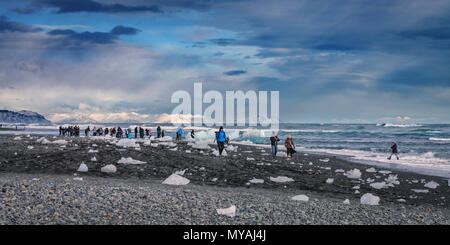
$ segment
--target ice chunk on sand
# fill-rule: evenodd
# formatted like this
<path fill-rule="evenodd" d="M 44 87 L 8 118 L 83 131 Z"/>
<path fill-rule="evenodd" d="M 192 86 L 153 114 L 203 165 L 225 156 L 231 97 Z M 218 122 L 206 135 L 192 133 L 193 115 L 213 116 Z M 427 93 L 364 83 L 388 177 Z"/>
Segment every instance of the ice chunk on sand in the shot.
<path fill-rule="evenodd" d="M 114 173 L 118 170 L 117 169 L 114 165 L 110 164 L 108 165 L 107 165 L 101 168 L 101 172 L 110 173 Z"/>
<path fill-rule="evenodd" d="M 426 189 L 413 189 L 411 190 L 417 193 L 427 193 L 430 191 Z"/>
<path fill-rule="evenodd" d="M 330 159 L 326 158 L 324 159 L 319 159 L 320 161 L 325 162 L 329 162 Z"/>
<path fill-rule="evenodd" d="M 228 145 L 226 148 L 228 151 L 233 152 L 237 152 L 238 146 Z"/>
<path fill-rule="evenodd" d="M 21 138 L 22 137 L 18 136 L 13 139 L 14 140 L 21 140 Z"/>
<path fill-rule="evenodd" d="M 234 217 L 236 212 L 236 207 L 237 206 L 233 205 L 228 208 L 221 209 L 217 209 L 217 213 L 220 215 L 226 215 L 224 216 Z"/>
<path fill-rule="evenodd" d="M 35 141 L 38 143 L 44 144 L 48 144 L 49 141 L 44 137 L 42 137 L 37 140 Z"/>
<path fill-rule="evenodd" d="M 406 200 L 404 199 L 397 199 L 398 202 L 406 202 Z"/>
<path fill-rule="evenodd" d="M 393 185 L 392 184 L 398 185 L 401 183 L 398 180 L 398 175 L 389 175 L 389 177 L 385 179 L 386 183 Z"/>
<path fill-rule="evenodd" d="M 345 175 L 349 178 L 352 179 L 359 179 L 361 177 L 361 173 L 360 170 L 355 168 L 355 169 L 348 171 L 347 171 Z"/>
<path fill-rule="evenodd" d="M 191 150 L 187 150 L 184 152 L 188 153 L 191 153 Z"/>
<path fill-rule="evenodd" d="M 91 158 L 92 159 L 90 160 L 94 162 L 97 161 L 96 157 L 95 156 Z"/>
<path fill-rule="evenodd" d="M 326 181 L 327 184 L 332 184 L 334 182 L 334 178 L 328 178 Z"/>
<path fill-rule="evenodd" d="M 305 202 L 308 202 L 309 201 L 309 197 L 305 195 L 301 194 L 303 195 L 297 195 L 291 198 L 293 200 Z"/>
<path fill-rule="evenodd" d="M 88 168 L 86 164 L 83 162 L 82 162 L 77 170 L 79 172 L 88 172 Z"/>
<path fill-rule="evenodd" d="M 80 177 L 74 177 L 73 180 L 77 181 L 81 181 L 84 179 Z"/>
<path fill-rule="evenodd" d="M 90 153 L 98 153 L 98 150 L 95 150 L 91 149 L 87 152 Z"/>
<path fill-rule="evenodd" d="M 424 185 L 424 187 L 433 189 L 438 188 L 436 187 L 440 185 L 439 184 L 433 181 L 431 181 L 427 183 Z"/>
<path fill-rule="evenodd" d="M 254 161 L 256 159 L 249 157 L 247 157 L 246 160 L 249 161 Z"/>
<path fill-rule="evenodd" d="M 364 205 L 378 205 L 380 200 L 380 198 L 379 197 L 374 195 L 370 193 L 367 193 L 363 195 L 360 200 L 360 203 Z"/>
<path fill-rule="evenodd" d="M 145 140 L 143 144 L 145 146 L 150 146 L 151 145 L 151 141 L 149 140 Z"/>
<path fill-rule="evenodd" d="M 133 159 L 130 157 L 127 158 L 121 157 L 122 158 L 118 161 L 119 165 L 120 163 L 125 164 L 143 164 L 147 162 L 145 162 Z"/>
<path fill-rule="evenodd" d="M 366 180 L 367 183 L 371 183 L 375 181 L 374 179 L 368 178 Z"/>
<path fill-rule="evenodd" d="M 262 179 L 258 179 L 254 178 L 252 179 L 248 182 L 255 184 L 260 184 L 264 183 L 264 180 Z"/>
<path fill-rule="evenodd" d="M 162 184 L 173 185 L 187 185 L 190 181 L 188 179 L 177 174 L 172 174 L 166 179 L 162 182 Z"/>
<path fill-rule="evenodd" d="M 53 144 L 66 145 L 68 142 L 65 140 L 55 140 L 57 141 L 49 142 Z"/>
<path fill-rule="evenodd" d="M 166 141 L 166 142 L 171 141 L 173 140 L 171 136 L 165 136 L 161 138 L 159 138 L 155 139 L 161 142 Z"/>
<path fill-rule="evenodd" d="M 372 173 L 376 172 L 376 169 L 372 167 L 367 169 L 366 168 L 366 172 Z"/>
<path fill-rule="evenodd" d="M 130 147 L 134 148 L 139 147 L 138 143 L 137 145 L 134 139 L 120 139 L 116 144 L 116 146 L 123 147 Z"/>
<path fill-rule="evenodd" d="M 342 173 L 346 172 L 342 169 L 338 169 L 334 171 L 337 173 Z"/>
<path fill-rule="evenodd" d="M 279 176 L 275 178 L 271 177 L 270 178 L 271 181 L 280 183 L 289 182 L 293 182 L 294 180 L 294 179 L 284 176 Z"/>
<path fill-rule="evenodd" d="M 32 149 L 35 147 L 31 146 L 27 146 L 27 149 L 31 150 Z"/>
<path fill-rule="evenodd" d="M 192 146 L 192 148 L 196 149 L 207 150 L 211 149 L 208 144 L 208 141 L 196 141 Z"/>
<path fill-rule="evenodd" d="M 384 174 L 389 174 L 393 172 L 390 171 L 384 170 L 380 170 L 382 171 L 379 171 L 379 173 Z"/>
<path fill-rule="evenodd" d="M 350 204 L 350 200 L 349 199 L 345 199 L 343 202 L 343 204 Z"/>
<path fill-rule="evenodd" d="M 378 189 L 387 188 L 386 183 L 384 182 L 374 182 L 376 183 L 372 183 L 369 185 L 373 188 Z"/>

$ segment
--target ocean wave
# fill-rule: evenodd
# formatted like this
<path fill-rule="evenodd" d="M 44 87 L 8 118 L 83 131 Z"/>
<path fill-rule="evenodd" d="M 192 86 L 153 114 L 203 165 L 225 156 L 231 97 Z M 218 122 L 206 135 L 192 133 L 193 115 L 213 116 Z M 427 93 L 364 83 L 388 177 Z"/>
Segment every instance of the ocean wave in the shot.
<path fill-rule="evenodd" d="M 430 137 L 429 140 L 432 141 L 449 141 L 450 143 L 450 138 L 444 138 Z"/>
<path fill-rule="evenodd" d="M 314 133 L 318 132 L 323 133 L 333 133 L 346 132 L 342 130 L 328 130 L 310 129 L 282 129 L 279 131 L 283 132 L 292 133 L 298 132 L 309 133 Z"/>
<path fill-rule="evenodd" d="M 403 127 L 401 128 L 406 127 L 420 127 L 424 125 L 414 124 L 397 124 L 385 123 L 387 124 L 382 124 L 378 125 L 377 123 L 377 126 L 390 127 Z"/>

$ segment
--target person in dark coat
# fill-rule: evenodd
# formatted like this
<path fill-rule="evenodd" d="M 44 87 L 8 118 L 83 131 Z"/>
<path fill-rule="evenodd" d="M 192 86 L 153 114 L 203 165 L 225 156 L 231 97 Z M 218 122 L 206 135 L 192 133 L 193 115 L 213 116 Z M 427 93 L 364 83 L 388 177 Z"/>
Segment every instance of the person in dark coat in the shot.
<path fill-rule="evenodd" d="M 161 136 L 161 129 L 159 125 L 157 128 L 157 138 L 160 138 Z"/>
<path fill-rule="evenodd" d="M 399 159 L 398 148 L 396 143 L 394 142 L 392 142 L 391 148 L 392 152 L 390 156 L 387 159 L 391 160 L 391 158 L 394 154 L 396 157 L 398 161 Z"/>

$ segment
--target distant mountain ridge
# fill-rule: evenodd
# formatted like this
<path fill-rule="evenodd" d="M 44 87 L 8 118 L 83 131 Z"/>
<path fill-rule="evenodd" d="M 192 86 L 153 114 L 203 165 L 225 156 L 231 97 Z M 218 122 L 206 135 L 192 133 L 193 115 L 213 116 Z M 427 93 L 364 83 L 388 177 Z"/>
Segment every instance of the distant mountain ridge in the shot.
<path fill-rule="evenodd" d="M 0 110 L 0 123 L 33 123 L 46 124 L 50 124 L 52 123 L 43 116 L 38 113 L 26 110 L 18 111 Z"/>

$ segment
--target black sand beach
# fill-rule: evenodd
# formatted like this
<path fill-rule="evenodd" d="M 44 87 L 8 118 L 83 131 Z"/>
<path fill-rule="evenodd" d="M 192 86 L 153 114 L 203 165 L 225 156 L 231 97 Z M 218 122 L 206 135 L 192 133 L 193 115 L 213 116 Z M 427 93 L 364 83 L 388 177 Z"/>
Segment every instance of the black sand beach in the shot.
<path fill-rule="evenodd" d="M 256 146 L 233 145 L 239 148 L 235 151 L 228 151 L 227 156 L 217 157 L 209 150 L 193 149 L 188 142 L 170 143 L 153 142 L 151 146 L 138 141 L 139 149 L 118 146 L 100 138 L 59 138 L 46 137 L 48 141 L 67 140 L 66 144 L 43 144 L 36 141 L 42 137 L 10 136 L 0 136 L 0 206 L 0 224 L 28 224 L 47 223 L 72 224 L 288 224 L 448 224 L 450 215 L 448 198 L 450 193 L 447 179 L 391 170 L 392 174 L 380 172 L 381 168 L 375 168 L 378 172 L 365 172 L 370 166 L 347 161 L 336 157 L 299 153 L 291 160 L 284 157 L 272 157 L 269 150 Z M 160 183 L 175 171 L 185 170 L 184 177 L 190 180 L 189 185 L 172 187 Z M 391 175 L 396 175 L 399 182 L 386 188 L 376 189 L 370 185 L 369 177 L 373 182 L 382 182 Z M 366 193 L 371 193 L 381 198 L 378 206 L 360 205 L 360 197 Z M 225 208 L 235 204 L 237 208 L 236 217 L 232 218 L 217 214 L 215 208 Z M 361 178 L 352 179 L 337 170 L 349 171 L 356 168 L 361 171 Z M 147 163 L 138 165 L 117 163 L 123 156 Z M 116 173 L 104 173 L 99 170 L 107 164 L 113 164 L 118 168 Z M 307 202 L 293 201 L 290 197 L 304 193 L 311 199 Z M 293 178 L 293 182 L 280 183 L 269 180 L 279 176 Z M 89 167 L 88 173 L 76 172 L 82 161 Z M 435 189 L 423 186 L 431 181 L 439 183 Z M 248 183 L 252 178 L 265 180 L 261 184 Z M 97 219 L 88 214 L 105 212 Z M 334 178 L 333 184 L 325 183 L 330 178 Z M 350 204 L 343 204 L 344 199 L 349 199 Z M 193 209 L 198 215 L 188 215 Z M 159 209 L 157 218 L 153 209 Z M 96 161 L 90 161 L 95 155 Z M 33 214 L 26 215 L 26 210 Z"/>

